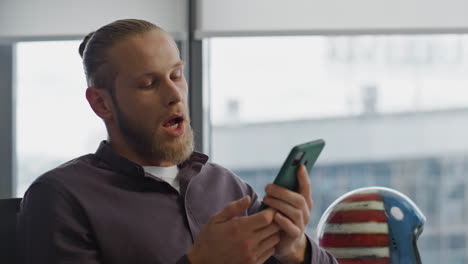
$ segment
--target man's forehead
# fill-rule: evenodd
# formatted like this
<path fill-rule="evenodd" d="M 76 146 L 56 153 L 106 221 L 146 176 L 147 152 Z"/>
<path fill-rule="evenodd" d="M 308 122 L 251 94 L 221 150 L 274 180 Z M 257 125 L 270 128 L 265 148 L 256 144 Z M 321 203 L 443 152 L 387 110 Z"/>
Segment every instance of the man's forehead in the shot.
<path fill-rule="evenodd" d="M 144 33 L 133 36 L 115 45 L 110 51 L 110 56 L 112 61 L 122 67 L 131 67 L 135 69 L 145 70 L 146 67 L 155 68 L 160 68 L 160 70 L 164 70 L 165 68 L 172 67 L 180 62 L 179 52 L 174 40 L 165 32 L 158 30 L 154 30 L 149 32 Z"/>

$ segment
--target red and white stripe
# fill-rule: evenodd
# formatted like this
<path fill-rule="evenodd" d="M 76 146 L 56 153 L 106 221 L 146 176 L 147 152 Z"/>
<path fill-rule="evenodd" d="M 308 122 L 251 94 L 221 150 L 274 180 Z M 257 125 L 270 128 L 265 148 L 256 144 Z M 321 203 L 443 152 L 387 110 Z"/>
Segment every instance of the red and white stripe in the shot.
<path fill-rule="evenodd" d="M 341 201 L 334 207 L 327 220 L 323 230 L 323 234 L 319 239 L 319 244 L 336 257 L 340 264 L 390 264 L 389 240 L 387 218 L 382 198 L 379 193 L 375 193 L 364 193 L 354 194 Z"/>

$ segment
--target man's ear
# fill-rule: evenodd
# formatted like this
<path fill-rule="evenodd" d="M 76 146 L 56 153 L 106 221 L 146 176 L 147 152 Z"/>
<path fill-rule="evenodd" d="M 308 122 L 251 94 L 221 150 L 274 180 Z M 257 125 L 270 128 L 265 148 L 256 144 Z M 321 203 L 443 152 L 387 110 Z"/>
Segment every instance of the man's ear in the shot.
<path fill-rule="evenodd" d="M 90 87 L 86 89 L 86 98 L 89 104 L 95 113 L 98 116 L 105 121 L 110 121 L 113 116 L 113 106 L 111 98 L 109 93 L 103 89 L 101 89 L 94 87 Z"/>

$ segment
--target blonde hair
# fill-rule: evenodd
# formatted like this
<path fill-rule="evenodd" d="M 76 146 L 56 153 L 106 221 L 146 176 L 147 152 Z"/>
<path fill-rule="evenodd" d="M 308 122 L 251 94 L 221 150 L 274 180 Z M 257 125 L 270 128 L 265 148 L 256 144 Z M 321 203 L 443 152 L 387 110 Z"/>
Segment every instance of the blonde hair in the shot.
<path fill-rule="evenodd" d="M 83 60 L 83 65 L 88 87 L 94 86 L 98 88 L 102 88 L 112 92 L 116 73 L 115 68 L 111 64 L 108 55 L 108 51 L 117 43 L 130 37 L 154 30 L 162 30 L 160 27 L 148 21 L 135 19 L 125 19 L 121 20 L 118 20 L 104 26 L 95 31 L 88 34 L 79 46 L 79 53 Z"/>

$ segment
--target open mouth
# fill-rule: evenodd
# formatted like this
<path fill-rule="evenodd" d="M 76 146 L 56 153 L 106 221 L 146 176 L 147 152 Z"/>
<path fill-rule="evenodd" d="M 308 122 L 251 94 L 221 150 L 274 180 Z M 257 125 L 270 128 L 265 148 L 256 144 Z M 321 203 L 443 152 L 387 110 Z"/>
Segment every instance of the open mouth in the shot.
<path fill-rule="evenodd" d="M 168 128 L 173 129 L 178 128 L 180 124 L 184 121 L 184 118 L 181 116 L 174 116 L 169 119 L 169 120 L 165 122 L 163 126 Z"/>

